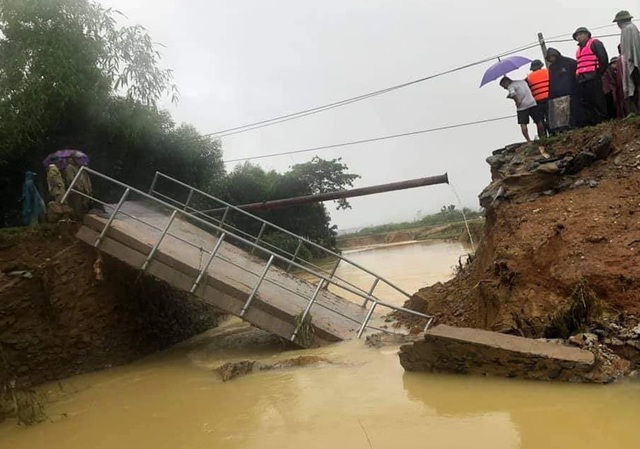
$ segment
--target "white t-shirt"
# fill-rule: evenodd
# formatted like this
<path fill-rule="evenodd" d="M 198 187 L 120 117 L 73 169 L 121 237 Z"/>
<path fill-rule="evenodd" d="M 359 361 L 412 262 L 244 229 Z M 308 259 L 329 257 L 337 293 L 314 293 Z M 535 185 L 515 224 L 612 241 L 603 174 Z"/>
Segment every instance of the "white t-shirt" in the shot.
<path fill-rule="evenodd" d="M 517 81 L 512 81 L 508 88 L 508 98 L 511 98 L 515 100 L 517 109 L 519 111 L 526 110 L 536 106 L 537 103 L 533 96 L 529 86 L 526 81 L 516 80 Z"/>

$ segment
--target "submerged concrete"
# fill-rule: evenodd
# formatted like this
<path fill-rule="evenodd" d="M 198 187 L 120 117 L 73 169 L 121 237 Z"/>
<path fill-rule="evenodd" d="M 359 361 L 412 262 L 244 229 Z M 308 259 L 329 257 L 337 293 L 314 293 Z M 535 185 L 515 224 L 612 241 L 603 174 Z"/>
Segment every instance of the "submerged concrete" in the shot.
<path fill-rule="evenodd" d="M 551 342 L 535 340 L 477 329 L 459 328 L 444 325 L 440 325 L 426 332 L 423 340 L 407 345 L 401 346 L 399 355 L 402 366 L 408 371 L 420 371 L 498 376 L 503 377 L 543 380 L 556 380 L 576 382 L 608 382 L 608 378 L 599 374 L 598 366 L 594 354 L 588 351 Z"/>

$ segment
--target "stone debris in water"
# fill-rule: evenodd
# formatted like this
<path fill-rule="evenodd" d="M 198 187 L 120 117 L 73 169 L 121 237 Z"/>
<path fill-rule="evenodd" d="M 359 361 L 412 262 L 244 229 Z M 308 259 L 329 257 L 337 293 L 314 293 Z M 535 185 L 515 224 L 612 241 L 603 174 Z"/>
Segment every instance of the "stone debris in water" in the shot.
<path fill-rule="evenodd" d="M 592 352 L 551 342 L 542 341 L 471 328 L 458 328 L 444 325 L 440 325 L 426 332 L 424 340 L 400 347 L 400 361 L 406 371 L 422 371 L 467 374 L 475 374 L 524 379 L 604 383 L 614 380 L 613 376 L 602 369 L 608 357 L 597 359 Z M 580 341 L 595 344 L 593 338 L 589 336 Z"/>
<path fill-rule="evenodd" d="M 417 341 L 423 338 L 425 336 L 418 334 L 410 334 L 412 335 L 380 332 L 366 337 L 365 345 L 370 347 L 379 348 L 391 346 L 396 346 Z"/>
<path fill-rule="evenodd" d="M 301 356 L 272 363 L 262 362 L 254 360 L 246 360 L 235 362 L 228 362 L 213 370 L 220 375 L 222 381 L 225 382 L 241 376 L 256 372 L 263 371 L 321 364 L 331 364 L 332 362 L 326 358 L 315 356 Z"/>

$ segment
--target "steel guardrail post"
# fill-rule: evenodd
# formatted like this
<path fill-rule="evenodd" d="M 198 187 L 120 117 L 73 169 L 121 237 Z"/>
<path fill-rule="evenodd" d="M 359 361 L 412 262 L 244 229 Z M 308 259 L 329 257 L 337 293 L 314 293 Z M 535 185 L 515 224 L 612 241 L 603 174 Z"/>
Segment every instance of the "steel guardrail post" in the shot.
<path fill-rule="evenodd" d="M 256 236 L 255 244 L 258 245 L 266 229 L 267 223 L 268 222 L 264 222 L 262 225 L 257 237 Z M 254 254 L 256 247 L 252 247 L 251 254 Z"/>
<path fill-rule="evenodd" d="M 194 194 L 194 189 L 190 189 L 190 192 L 185 202 L 183 211 L 187 211 L 190 203 Z"/>
<path fill-rule="evenodd" d="M 295 263 L 295 261 L 298 256 L 303 244 L 303 240 L 299 240 L 299 242 L 294 253 L 293 257 L 290 262 L 288 266 L 286 272 L 289 273 L 292 267 L 292 263 Z"/>
<path fill-rule="evenodd" d="M 227 217 L 231 207 L 227 206 L 223 215 L 220 221 L 220 227 L 223 227 L 225 221 Z"/>
<path fill-rule="evenodd" d="M 257 283 L 253 289 L 248 299 L 242 309 L 240 313 L 240 317 L 244 316 L 251 304 L 260 286 L 265 278 L 270 267 L 274 259 L 274 255 L 271 255 L 262 273 L 261 274 Z"/>
<path fill-rule="evenodd" d="M 430 317 L 424 327 L 423 332 L 426 332 L 432 323 L 434 319 L 433 315 L 432 317 Z"/>
<path fill-rule="evenodd" d="M 152 183 L 148 192 L 149 196 L 150 194 L 151 196 L 154 191 L 160 172 L 156 171 L 153 178 Z"/>
<path fill-rule="evenodd" d="M 368 297 L 365 298 L 365 302 L 363 303 L 362 307 L 366 307 L 367 306 L 369 301 L 371 300 L 368 298 L 373 296 L 373 293 L 378 284 L 380 280 L 380 278 L 378 277 L 376 277 L 368 293 Z"/>
<path fill-rule="evenodd" d="M 152 249 L 147 258 L 140 269 L 145 272 L 152 259 L 155 255 L 159 248 L 159 247 L 167 233 L 177 214 L 177 210 L 174 210 L 170 217 L 169 221 L 163 230 L 158 240 Z"/>
<path fill-rule="evenodd" d="M 340 257 L 339 257 L 337 262 L 333 268 L 328 279 L 329 279 L 329 283 L 331 283 L 331 281 L 335 275 L 336 271 L 337 271 L 338 267 L 343 259 Z M 328 288 L 328 283 L 327 286 Z"/>
<path fill-rule="evenodd" d="M 378 302 L 372 299 L 374 303 L 371 308 L 368 312 L 358 332 L 357 337 L 359 339 L 360 339 L 365 330 L 372 315 L 375 309 L 378 304 Z"/>
<path fill-rule="evenodd" d="M 116 207 L 110 216 L 99 236 L 94 243 L 94 247 L 98 248 L 101 242 L 105 236 L 108 230 L 111 226 L 115 218 L 115 217 L 125 201 L 131 189 L 127 187 L 125 190 Z"/>
<path fill-rule="evenodd" d="M 189 292 L 193 294 L 198 287 L 203 278 L 221 246 L 225 238 L 226 233 L 222 233 L 217 242 L 213 250 L 207 260 L 204 267 L 203 267 L 191 288 Z"/>

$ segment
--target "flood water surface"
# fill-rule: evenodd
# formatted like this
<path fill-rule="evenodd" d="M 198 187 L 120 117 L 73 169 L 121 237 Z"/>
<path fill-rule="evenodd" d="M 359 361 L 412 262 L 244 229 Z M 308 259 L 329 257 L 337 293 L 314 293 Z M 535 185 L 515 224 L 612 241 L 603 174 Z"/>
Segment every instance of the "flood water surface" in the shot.
<path fill-rule="evenodd" d="M 46 406 L 51 421 L 27 429 L 9 422 L 0 426 L 0 449 L 112 449 L 143 448 L 166 449 L 241 448 L 348 448 L 352 449 L 417 447 L 432 448 L 569 448 L 640 448 L 640 383 L 625 382 L 609 386 L 559 384 L 404 372 L 398 361 L 397 348 L 366 348 L 362 341 L 352 341 L 314 350 L 282 352 L 280 343 L 234 319 L 220 327 L 168 351 L 127 366 L 81 376 L 63 381 L 45 388 L 59 398 Z M 350 258 L 395 281 L 411 291 L 449 275 L 463 248 L 457 245 L 407 245 L 347 254 Z M 223 383 L 212 370 L 226 361 L 249 360 L 273 361 L 307 354 L 324 357 L 332 363 L 275 371 L 258 372 Z"/>

